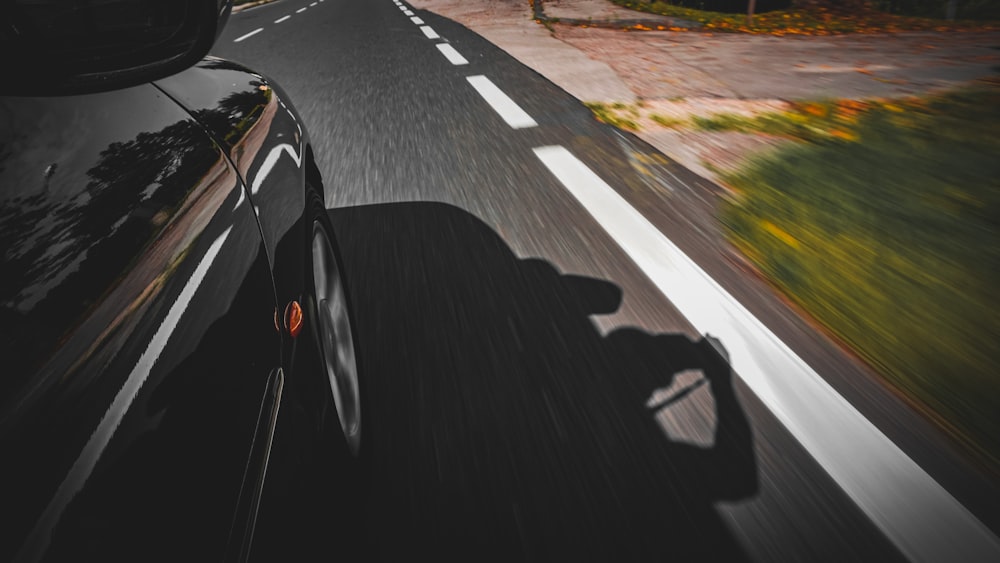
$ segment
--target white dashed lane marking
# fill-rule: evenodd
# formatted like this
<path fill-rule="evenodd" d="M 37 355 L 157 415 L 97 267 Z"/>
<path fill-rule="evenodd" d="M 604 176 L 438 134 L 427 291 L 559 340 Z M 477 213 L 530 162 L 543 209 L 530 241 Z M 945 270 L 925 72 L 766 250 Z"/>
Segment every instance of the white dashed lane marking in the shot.
<path fill-rule="evenodd" d="M 417 17 L 410 17 L 411 21 L 415 24 L 419 25 L 423 25 L 425 23 L 424 22 L 421 18 Z"/>
<path fill-rule="evenodd" d="M 420 28 L 427 38 L 432 39 L 437 39 L 441 37 L 430 27 L 428 26 L 421 26 Z"/>
<path fill-rule="evenodd" d="M 468 64 L 468 61 L 456 50 L 450 45 L 445 43 L 441 43 L 436 45 L 440 52 L 454 65 L 463 65 Z"/>
<path fill-rule="evenodd" d="M 509 97 L 486 77 L 481 75 L 467 77 L 467 80 L 508 125 L 516 129 L 538 126 L 535 121 Z"/>
<path fill-rule="evenodd" d="M 235 39 L 234 38 L 234 42 L 240 42 L 256 34 L 261 32 L 265 28 L 259 28 Z M 286 15 L 280 18 L 279 18 L 272 23 L 277 24 L 284 22 L 288 20 L 293 16 L 290 15 Z M 295 11 L 295 13 L 301 13 L 307 10 L 308 7 L 303 7 Z M 315 6 L 319 3 L 325 0 L 318 0 L 310 4 L 310 6 Z"/>
<path fill-rule="evenodd" d="M 240 42 L 254 35 L 263 31 L 263 28 L 259 28 L 246 34 L 235 39 L 234 38 L 234 42 Z"/>

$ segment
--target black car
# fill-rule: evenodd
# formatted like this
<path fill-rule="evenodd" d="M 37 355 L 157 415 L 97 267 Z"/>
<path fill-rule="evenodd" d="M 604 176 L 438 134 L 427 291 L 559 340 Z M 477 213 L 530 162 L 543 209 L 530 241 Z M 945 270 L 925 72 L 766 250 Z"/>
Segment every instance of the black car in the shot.
<path fill-rule="evenodd" d="M 205 57 L 230 14 L 230 0 L 0 0 L 0 231 L 0 468 L 0 561 L 72 560 L 245 560 L 252 554 L 286 553 L 288 543 L 330 532 L 317 514 L 349 510 L 363 490 L 367 444 L 362 422 L 363 379 L 322 182 L 304 125 L 279 86 L 234 62 Z"/>

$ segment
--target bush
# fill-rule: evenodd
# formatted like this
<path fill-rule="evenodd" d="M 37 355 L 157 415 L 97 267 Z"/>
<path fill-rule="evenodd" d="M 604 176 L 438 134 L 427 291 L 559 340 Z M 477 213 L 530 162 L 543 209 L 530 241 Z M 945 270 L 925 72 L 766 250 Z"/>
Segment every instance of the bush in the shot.
<path fill-rule="evenodd" d="M 761 158 L 726 179 L 740 194 L 725 208 L 724 221 L 735 244 L 783 291 L 857 351 L 902 391 L 944 420 L 969 449 L 995 468 L 1000 467 L 1000 377 L 995 366 L 1000 365 L 1000 303 L 996 289 L 1000 281 L 1000 164 L 994 156 L 1000 152 L 1000 87 L 976 86 L 937 97 L 882 103 L 856 114 L 852 141 L 798 143 Z M 809 104 L 818 119 L 824 106 Z M 718 118 L 710 126 L 732 126 Z"/>
<path fill-rule="evenodd" d="M 873 3 L 879 10 L 894 14 L 944 19 L 946 15 L 948 0 L 877 0 Z M 1000 20 L 1000 0 L 958 0 L 956 16 L 959 19 L 984 20 Z"/>
<path fill-rule="evenodd" d="M 657 0 L 668 4 L 698 10 L 723 13 L 738 14 L 746 13 L 748 6 L 748 0 Z M 769 11 L 785 9 L 789 8 L 792 2 L 791 0 L 756 0 L 755 13 L 761 13 Z M 652 2 L 649 0 L 642 0 L 647 4 Z"/>

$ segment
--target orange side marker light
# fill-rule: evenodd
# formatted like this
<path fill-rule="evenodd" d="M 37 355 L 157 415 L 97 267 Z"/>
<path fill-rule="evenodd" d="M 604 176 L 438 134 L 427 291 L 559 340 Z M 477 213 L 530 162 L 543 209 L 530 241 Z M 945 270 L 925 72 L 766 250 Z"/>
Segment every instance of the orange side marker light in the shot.
<path fill-rule="evenodd" d="M 285 326 L 292 338 L 296 338 L 301 331 L 303 322 L 303 313 L 301 307 L 297 301 L 292 301 L 287 306 L 285 312 Z"/>

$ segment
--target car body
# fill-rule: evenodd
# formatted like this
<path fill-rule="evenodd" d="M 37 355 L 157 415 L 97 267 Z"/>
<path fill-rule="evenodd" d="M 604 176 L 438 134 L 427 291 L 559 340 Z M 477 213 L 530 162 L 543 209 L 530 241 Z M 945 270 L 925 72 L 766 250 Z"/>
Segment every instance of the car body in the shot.
<path fill-rule="evenodd" d="M 302 471 L 343 471 L 350 480 L 360 469 L 360 392 L 347 301 L 309 137 L 286 95 L 272 81 L 235 63 L 207 57 L 194 66 L 144 82 L 48 96 L 1 96 L 0 103 L 0 357 L 5 369 L 0 388 L 0 438 L 3 447 L 0 560 L 244 560 L 261 543 L 260 522 L 289 521 L 266 515 L 288 510 Z M 339 397 L 333 371 L 348 370 L 347 397 Z M 357 410 L 345 425 L 344 404 Z M 333 289 L 318 294 L 321 281 Z"/>

